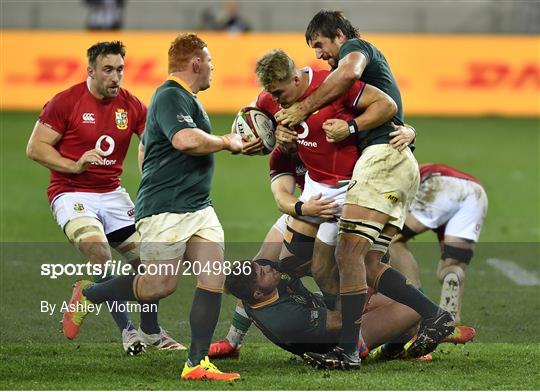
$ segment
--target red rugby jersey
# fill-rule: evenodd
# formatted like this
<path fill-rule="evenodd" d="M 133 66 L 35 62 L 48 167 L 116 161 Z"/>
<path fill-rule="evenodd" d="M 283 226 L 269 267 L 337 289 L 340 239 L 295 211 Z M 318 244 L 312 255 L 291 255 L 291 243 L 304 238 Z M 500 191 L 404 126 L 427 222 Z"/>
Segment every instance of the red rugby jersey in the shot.
<path fill-rule="evenodd" d="M 275 178 L 285 174 L 294 176 L 296 184 L 302 191 L 305 183 L 305 174 L 307 170 L 303 163 L 297 154 L 289 154 L 285 152 L 279 146 L 273 150 L 270 156 L 269 162 L 270 170 L 270 177 L 272 180 Z"/>
<path fill-rule="evenodd" d="M 430 163 L 425 163 L 420 165 L 419 164 L 420 174 L 420 181 L 423 182 L 427 178 L 434 176 L 445 176 L 459 178 L 472 181 L 480 184 L 479 180 L 467 173 L 458 170 L 449 166 L 440 164 Z"/>
<path fill-rule="evenodd" d="M 307 168 L 309 175 L 314 181 L 331 185 L 336 185 L 338 181 L 350 179 L 359 154 L 354 135 L 338 143 L 330 143 L 326 141 L 326 136 L 321 125 L 328 119 L 340 119 L 348 121 L 356 117 L 357 113 L 355 107 L 363 91 L 365 84 L 357 80 L 349 90 L 333 102 L 310 115 L 307 120 L 298 126 L 295 130 L 298 134 L 297 144 L 299 156 Z M 310 95 L 316 88 L 320 86 L 330 72 L 326 71 L 314 71 L 310 68 L 306 68 L 302 71 L 309 73 L 309 87 L 300 99 L 301 100 Z M 280 110 L 280 106 L 269 93 L 262 91 L 258 97 L 256 106 L 274 114 Z"/>
<path fill-rule="evenodd" d="M 91 94 L 85 81 L 59 93 L 45 105 L 38 120 L 63 136 L 54 147 L 64 157 L 77 161 L 87 151 L 98 147 L 107 154 L 103 157 L 105 164 L 101 165 L 90 165 L 87 170 L 80 174 L 63 173 L 51 170 L 50 184 L 48 188 L 48 196 L 50 203 L 59 193 L 70 192 L 89 192 L 102 193 L 112 191 L 119 186 L 122 169 L 122 164 L 127 153 L 132 134 L 141 135 L 144 130 L 146 118 L 146 108 L 144 104 L 125 89 L 121 88 L 118 96 L 113 99 L 105 101 L 98 99 Z"/>

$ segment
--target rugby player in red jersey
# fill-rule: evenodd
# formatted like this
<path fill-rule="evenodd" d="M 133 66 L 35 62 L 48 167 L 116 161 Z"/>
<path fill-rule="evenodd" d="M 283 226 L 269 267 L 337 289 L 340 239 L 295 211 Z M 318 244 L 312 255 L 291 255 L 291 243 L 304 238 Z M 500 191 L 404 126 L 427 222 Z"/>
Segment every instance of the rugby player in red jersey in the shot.
<path fill-rule="evenodd" d="M 408 240 L 419 234 L 431 229 L 437 233 L 442 253 L 437 267 L 437 277 L 442 285 L 440 302 L 439 306 L 448 311 L 455 317 L 457 324 L 461 319 L 461 308 L 465 271 L 471 260 L 486 215 L 488 203 L 486 192 L 477 179 L 471 175 L 446 165 L 428 163 L 420 165 L 420 187 L 415 197 L 401 233 L 391 245 L 391 254 L 393 263 L 411 262 L 416 263 L 406 244 Z"/>
<path fill-rule="evenodd" d="M 125 189 L 120 186 L 122 167 L 132 135 L 140 137 L 144 130 L 146 118 L 146 107 L 139 99 L 121 87 L 124 71 L 125 47 L 120 41 L 96 43 L 88 49 L 88 79 L 57 94 L 45 105 L 34 128 L 27 147 L 27 156 L 50 170 L 51 174 L 48 196 L 54 218 L 67 237 L 91 264 L 103 264 L 112 259 L 110 245 L 119 251 L 129 263 L 135 266 L 139 264 L 139 237 L 135 230 L 134 217 L 134 205 Z M 127 313 L 115 311 L 111 313 L 121 332 L 125 351 L 132 356 L 142 351 L 147 344 L 166 349 L 186 349 L 166 334 L 157 323 L 157 303 L 147 303 L 147 312 L 141 312 L 141 327 L 138 332 L 131 322 Z M 81 320 L 63 319 L 63 334 L 70 339 L 76 338 Z M 110 308 L 115 310 L 115 303 L 110 301 Z M 98 282 L 101 276 L 94 276 Z M 143 152 L 139 151 L 140 158 Z"/>

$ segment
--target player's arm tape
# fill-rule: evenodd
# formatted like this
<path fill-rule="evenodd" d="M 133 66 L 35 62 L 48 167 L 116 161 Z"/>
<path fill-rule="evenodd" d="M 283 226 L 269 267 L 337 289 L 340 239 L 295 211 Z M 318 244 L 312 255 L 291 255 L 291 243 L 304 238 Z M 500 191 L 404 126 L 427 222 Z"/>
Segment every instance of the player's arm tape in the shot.
<path fill-rule="evenodd" d="M 294 176 L 294 174 L 289 172 L 281 172 L 271 177 L 270 182 L 272 183 L 279 178 L 283 177 L 284 176 Z"/>

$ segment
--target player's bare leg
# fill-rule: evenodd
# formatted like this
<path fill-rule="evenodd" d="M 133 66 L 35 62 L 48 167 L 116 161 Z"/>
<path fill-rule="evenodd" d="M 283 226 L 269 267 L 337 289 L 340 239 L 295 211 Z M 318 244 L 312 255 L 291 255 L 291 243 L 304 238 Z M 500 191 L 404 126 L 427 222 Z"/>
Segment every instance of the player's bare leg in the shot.
<path fill-rule="evenodd" d="M 335 257 L 335 246 L 331 246 L 317 238 L 315 240 L 311 268 L 312 276 L 323 295 L 327 307 L 332 310 L 336 308 L 337 295 L 339 291 L 339 272 Z"/>
<path fill-rule="evenodd" d="M 279 230 L 274 227 L 272 227 L 267 234 L 257 254 L 254 256 L 253 260 L 264 259 L 277 262 L 282 248 L 283 242 L 283 234 Z"/>
<path fill-rule="evenodd" d="M 362 336 L 367 346 L 371 349 L 388 342 L 396 342 L 395 338 L 400 338 L 405 335 L 412 336 L 416 331 L 421 317 L 412 309 L 402 304 L 396 302 L 381 294 L 376 294 L 370 298 L 369 306 L 362 318 Z"/>
<path fill-rule="evenodd" d="M 439 306 L 449 312 L 454 316 L 456 324 L 459 324 L 461 320 L 461 307 L 464 287 L 465 271 L 474 251 L 475 245 L 473 241 L 451 236 L 445 236 L 441 260 L 439 261 L 437 271 L 437 277 L 442 285 L 440 302 Z"/>
<path fill-rule="evenodd" d="M 389 248 L 391 265 L 405 275 L 410 282 L 417 287 L 421 287 L 421 283 L 419 270 L 417 262 L 407 245 L 407 242 L 409 238 L 401 233 L 394 236 Z M 410 214 L 406 217 L 405 226 L 412 230 L 416 234 L 420 234 L 430 229 L 421 223 Z"/>

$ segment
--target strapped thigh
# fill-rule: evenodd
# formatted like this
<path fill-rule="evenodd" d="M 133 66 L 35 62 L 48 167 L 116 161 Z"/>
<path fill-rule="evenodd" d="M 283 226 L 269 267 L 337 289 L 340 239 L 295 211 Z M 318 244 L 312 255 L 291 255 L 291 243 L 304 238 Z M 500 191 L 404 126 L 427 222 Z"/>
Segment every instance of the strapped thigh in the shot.
<path fill-rule="evenodd" d="M 104 231 L 103 225 L 98 219 L 89 217 L 81 217 L 68 221 L 64 228 L 65 233 L 71 243 L 77 244 L 89 237 L 96 236 L 102 237 L 105 241 L 106 237 Z"/>
<path fill-rule="evenodd" d="M 367 239 L 373 245 L 379 237 L 382 230 L 384 226 L 384 224 L 378 222 L 361 219 L 346 219 L 341 217 L 338 224 L 339 228 L 339 233 L 349 233 L 357 235 Z"/>

